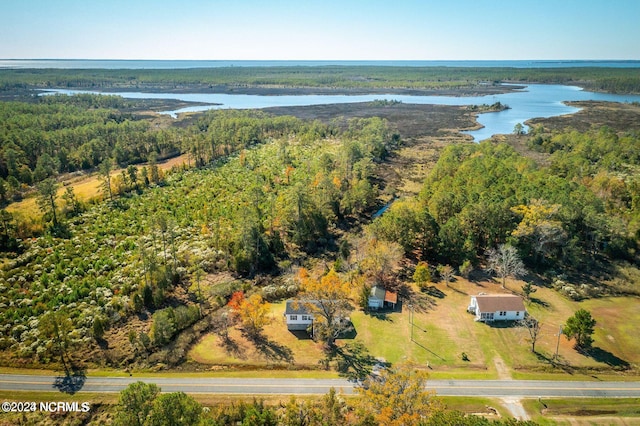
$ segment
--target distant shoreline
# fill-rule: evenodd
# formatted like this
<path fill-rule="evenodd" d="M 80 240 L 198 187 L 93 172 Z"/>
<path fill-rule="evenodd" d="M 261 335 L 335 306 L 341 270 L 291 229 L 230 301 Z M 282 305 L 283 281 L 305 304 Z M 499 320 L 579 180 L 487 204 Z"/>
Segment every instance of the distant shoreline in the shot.
<path fill-rule="evenodd" d="M 298 66 L 302 67 L 331 66 L 377 66 L 400 67 L 448 67 L 491 68 L 576 68 L 580 67 L 617 68 L 640 68 L 640 60 L 572 60 L 547 60 L 543 59 L 517 60 L 142 60 L 120 59 L 0 59 L 0 69 L 182 69 L 205 68 L 242 67 L 279 67 Z"/>

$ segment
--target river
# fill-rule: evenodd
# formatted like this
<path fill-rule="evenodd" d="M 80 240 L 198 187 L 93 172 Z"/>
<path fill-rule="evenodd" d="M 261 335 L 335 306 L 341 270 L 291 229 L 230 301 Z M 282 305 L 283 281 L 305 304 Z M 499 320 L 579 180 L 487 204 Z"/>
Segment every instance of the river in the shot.
<path fill-rule="evenodd" d="M 205 111 L 211 109 L 256 109 L 283 106 L 298 106 L 366 102 L 378 99 L 395 100 L 410 104 L 463 105 L 489 105 L 499 102 L 510 107 L 504 111 L 479 114 L 478 121 L 484 127 L 478 130 L 467 131 L 477 142 L 486 139 L 495 134 L 505 134 L 512 133 L 515 125 L 533 118 L 544 118 L 575 113 L 580 109 L 564 104 L 569 101 L 640 102 L 640 95 L 622 95 L 590 92 L 574 86 L 531 84 L 520 90 L 494 95 L 465 97 L 447 96 L 419 96 L 392 94 L 358 95 L 286 95 L 272 96 L 237 94 L 193 93 L 165 93 L 119 92 L 115 94 L 130 99 L 170 99 L 203 104 L 161 113 L 176 117 L 179 113 Z M 114 94 L 110 92 L 58 89 L 42 91 L 46 94 L 62 93 L 70 95 L 81 93 Z"/>

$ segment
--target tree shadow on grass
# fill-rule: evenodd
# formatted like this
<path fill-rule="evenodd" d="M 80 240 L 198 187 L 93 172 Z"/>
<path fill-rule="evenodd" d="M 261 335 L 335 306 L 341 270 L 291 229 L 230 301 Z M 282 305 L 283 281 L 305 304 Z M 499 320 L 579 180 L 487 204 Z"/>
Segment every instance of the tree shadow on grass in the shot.
<path fill-rule="evenodd" d="M 436 298 L 442 299 L 447 295 L 432 285 L 431 287 L 433 294 L 426 292 L 416 292 L 410 286 L 403 284 L 398 287 L 399 300 L 406 301 L 407 304 L 411 304 L 416 312 L 425 312 L 433 309 L 437 306 Z M 401 312 L 403 308 L 403 303 L 399 301 L 397 305 L 396 309 Z"/>
<path fill-rule="evenodd" d="M 549 364 L 554 367 L 562 370 L 566 373 L 572 375 L 575 373 L 575 368 L 565 360 L 561 355 L 556 358 L 550 357 L 543 353 L 535 352 L 535 354 L 538 360 Z"/>
<path fill-rule="evenodd" d="M 389 322 L 393 322 L 393 320 L 388 314 L 388 312 L 382 311 L 376 311 L 368 310 L 364 313 L 371 317 L 381 321 Z"/>
<path fill-rule="evenodd" d="M 413 339 L 413 343 L 423 349 L 427 351 L 438 358 L 443 361 L 446 361 L 446 359 L 434 352 L 430 349 L 418 342 L 414 340 Z"/>
<path fill-rule="evenodd" d="M 250 334 L 245 333 L 245 336 L 253 343 L 260 354 L 267 360 L 273 362 L 279 362 L 294 363 L 294 359 L 292 350 L 286 346 L 270 340 L 265 336 L 260 333 Z"/>
<path fill-rule="evenodd" d="M 324 363 L 327 364 L 335 359 L 336 363 L 336 368 L 340 376 L 355 381 L 364 379 L 371 374 L 372 369 L 379 361 L 369 353 L 368 349 L 360 342 L 348 343 L 341 347 L 335 346 L 328 354 Z"/>
<path fill-rule="evenodd" d="M 426 294 L 430 296 L 435 297 L 440 299 L 444 299 L 446 296 L 446 294 L 436 287 L 434 286 L 427 286 L 429 287 L 425 287 L 422 291 Z"/>
<path fill-rule="evenodd" d="M 246 359 L 246 353 L 244 349 L 234 340 L 230 336 L 226 335 L 219 335 L 220 339 L 219 338 L 220 345 L 225 351 L 227 354 L 240 359 Z"/>
<path fill-rule="evenodd" d="M 548 308 L 550 307 L 549 303 L 546 302 L 538 298 L 530 296 L 530 303 L 538 305 L 544 308 Z"/>
<path fill-rule="evenodd" d="M 467 293 L 452 286 L 450 282 L 447 288 L 455 292 L 463 295 L 467 295 L 468 297 L 468 293 Z"/>
<path fill-rule="evenodd" d="M 604 363 L 616 369 L 625 370 L 629 369 L 631 367 L 628 362 L 620 358 L 608 351 L 602 349 L 598 347 L 594 347 L 580 351 L 583 354 L 592 358 L 596 361 Z"/>
<path fill-rule="evenodd" d="M 53 387 L 58 389 L 61 392 L 73 395 L 74 394 L 82 389 L 86 380 L 86 375 L 84 369 L 75 367 L 71 367 L 71 369 L 66 370 L 64 376 L 60 376 L 56 377 L 54 382 Z"/>

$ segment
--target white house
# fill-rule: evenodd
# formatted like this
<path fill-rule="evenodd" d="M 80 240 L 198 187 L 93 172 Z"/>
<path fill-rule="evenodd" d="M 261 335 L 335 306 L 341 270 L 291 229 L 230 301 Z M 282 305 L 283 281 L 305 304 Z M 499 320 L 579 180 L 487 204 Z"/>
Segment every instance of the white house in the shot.
<path fill-rule="evenodd" d="M 368 299 L 368 307 L 371 309 L 380 309 L 386 306 L 385 304 L 393 309 L 397 301 L 397 293 L 385 290 L 383 287 L 378 286 L 374 286 L 371 290 L 370 295 Z"/>
<path fill-rule="evenodd" d="M 494 321 L 519 320 L 524 319 L 526 312 L 522 298 L 515 295 L 500 294 L 500 295 L 482 295 L 472 296 L 467 310 L 475 315 L 475 320 L 485 322 Z"/>
<path fill-rule="evenodd" d="M 297 330 L 307 330 L 313 323 L 313 313 L 308 310 L 304 303 L 293 300 L 287 300 L 286 303 L 285 313 L 284 313 L 288 330 L 296 331 Z"/>

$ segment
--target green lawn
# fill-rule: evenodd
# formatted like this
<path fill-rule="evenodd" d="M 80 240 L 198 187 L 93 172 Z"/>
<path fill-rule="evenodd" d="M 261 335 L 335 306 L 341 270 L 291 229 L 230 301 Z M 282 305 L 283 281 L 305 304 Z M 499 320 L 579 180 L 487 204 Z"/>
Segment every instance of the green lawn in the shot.
<path fill-rule="evenodd" d="M 356 331 L 355 339 L 340 339 L 337 344 L 360 343 L 363 347 L 361 355 L 382 358 L 391 363 L 411 361 L 428 368 L 432 378 L 469 378 L 488 379 L 503 378 L 580 380 L 637 378 L 640 361 L 640 341 L 635 334 L 635 324 L 640 323 L 639 299 L 627 297 L 593 299 L 579 303 L 566 299 L 551 289 L 541 288 L 534 294 L 536 301 L 527 306 L 530 313 L 542 323 L 542 331 L 536 346 L 536 354 L 531 352 L 528 331 L 514 325 L 487 324 L 476 322 L 466 309 L 471 294 L 506 292 L 497 284 L 488 282 L 474 283 L 459 278 L 449 288 L 441 284 L 434 285 L 439 291 L 439 298 L 420 294 L 423 304 L 413 312 L 413 332 L 407 303 L 393 312 L 370 314 L 355 309 L 350 315 Z M 306 369 L 318 370 L 320 361 L 325 358 L 321 345 L 308 339 L 301 339 L 287 331 L 283 318 L 284 306 L 283 302 L 272 305 L 273 322 L 264 329 L 266 339 L 289 356 L 279 358 L 257 348 L 237 330 L 229 332 L 236 349 L 226 347 L 218 336 L 211 334 L 206 336 L 190 351 L 189 358 L 202 364 L 238 370 L 258 370 L 262 368 L 293 370 Z M 560 337 L 559 354 L 560 366 L 551 363 L 558 341 L 557 333 L 559 325 L 581 307 L 589 310 L 598 322 L 594 338 L 595 353 L 587 357 L 573 349 L 573 343 L 564 336 Z M 518 289 L 522 282 L 508 282 L 508 288 Z M 618 371 L 621 366 L 632 369 L 624 372 Z M 467 362 L 462 359 L 463 351 L 467 356 Z M 496 364 L 505 366 L 499 369 Z"/>
<path fill-rule="evenodd" d="M 534 421 L 542 425 L 562 424 L 581 425 L 590 425 L 607 424 L 618 425 L 640 424 L 640 399 L 634 398 L 607 399 L 603 398 L 584 398 L 544 399 L 526 399 L 522 401 L 524 407 Z"/>

